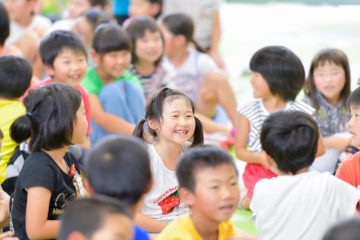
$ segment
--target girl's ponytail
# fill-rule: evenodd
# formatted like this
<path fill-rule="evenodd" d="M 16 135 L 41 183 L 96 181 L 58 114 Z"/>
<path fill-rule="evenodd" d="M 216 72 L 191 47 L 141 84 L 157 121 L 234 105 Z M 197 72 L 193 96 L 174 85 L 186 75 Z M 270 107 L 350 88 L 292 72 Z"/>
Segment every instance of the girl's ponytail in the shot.
<path fill-rule="evenodd" d="M 11 137 L 16 143 L 20 144 L 20 143 L 25 141 L 30 138 L 31 134 L 31 122 L 30 117 L 32 117 L 28 114 L 20 117 L 14 121 L 10 128 L 10 135 Z"/>
<path fill-rule="evenodd" d="M 202 125 L 200 121 L 197 117 L 193 117 L 195 118 L 195 130 L 193 136 L 192 145 L 191 143 L 190 147 L 194 147 L 200 145 L 202 145 L 204 142 L 204 138 Z"/>
<path fill-rule="evenodd" d="M 134 136 L 143 140 L 145 140 L 144 135 L 144 125 L 146 121 L 147 120 L 143 119 L 139 121 L 135 127 L 134 131 L 133 132 L 133 136 Z"/>
<path fill-rule="evenodd" d="M 202 53 L 206 53 L 207 55 L 207 51 L 202 47 L 192 38 L 190 41 L 194 46 L 196 50 Z"/>

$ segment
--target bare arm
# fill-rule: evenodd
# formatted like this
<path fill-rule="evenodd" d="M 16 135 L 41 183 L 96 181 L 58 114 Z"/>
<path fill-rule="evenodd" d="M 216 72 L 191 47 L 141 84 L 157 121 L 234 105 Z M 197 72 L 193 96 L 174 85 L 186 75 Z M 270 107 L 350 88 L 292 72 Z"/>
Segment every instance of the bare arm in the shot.
<path fill-rule="evenodd" d="M 132 135 L 135 126 L 120 118 L 112 114 L 110 114 L 104 111 L 99 100 L 97 96 L 92 95 L 90 96 L 91 108 L 91 115 L 94 121 L 100 126 L 106 130 L 113 133 Z"/>
<path fill-rule="evenodd" d="M 166 224 L 166 223 L 156 220 L 141 213 L 137 213 L 135 216 L 135 223 L 150 233 L 158 233 L 162 231 L 165 228 Z"/>
<path fill-rule="evenodd" d="M 210 56 L 214 59 L 216 63 L 220 68 L 224 69 L 224 67 L 225 67 L 222 59 L 219 54 L 219 49 L 218 51 L 221 36 L 221 32 L 220 13 L 217 9 L 213 16 L 213 21 L 211 37 L 210 48 L 208 52 Z"/>
<path fill-rule="evenodd" d="M 209 133 L 222 132 L 228 134 L 230 133 L 230 129 L 223 126 L 213 121 L 213 120 L 206 116 L 198 112 L 196 112 L 195 115 L 201 122 L 203 127 L 204 132 Z"/>
<path fill-rule="evenodd" d="M 47 220 L 50 200 L 51 196 L 51 192 L 47 189 L 42 187 L 32 187 L 27 190 L 28 191 L 26 210 L 26 233 L 30 239 L 51 239 L 57 237 L 60 226 L 60 220 Z"/>
<path fill-rule="evenodd" d="M 263 155 L 259 152 L 251 152 L 247 150 L 247 147 L 250 129 L 250 124 L 248 120 L 243 115 L 239 114 L 238 120 L 236 125 L 237 133 L 235 140 L 235 149 L 236 157 L 239 159 L 249 163 L 255 163 L 262 164 L 266 166 L 265 160 L 263 159 Z"/>
<path fill-rule="evenodd" d="M 351 144 L 351 137 L 350 135 L 348 136 L 337 134 L 330 136 L 321 138 L 323 139 L 324 147 L 327 148 L 335 148 L 339 151 L 341 151 L 347 146 Z"/>

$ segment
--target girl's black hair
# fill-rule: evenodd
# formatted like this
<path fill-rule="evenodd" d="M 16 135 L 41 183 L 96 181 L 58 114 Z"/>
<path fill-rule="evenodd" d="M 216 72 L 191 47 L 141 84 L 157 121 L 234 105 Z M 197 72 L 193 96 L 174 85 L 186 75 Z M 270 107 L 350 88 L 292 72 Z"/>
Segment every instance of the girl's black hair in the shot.
<path fill-rule="evenodd" d="M 114 23 L 106 23 L 98 25 L 95 30 L 92 43 L 92 46 L 96 53 L 100 54 L 104 54 L 115 51 L 131 51 L 131 43 L 130 39 L 128 35 L 121 27 Z"/>
<path fill-rule="evenodd" d="M 132 57 L 131 61 L 134 65 L 138 60 L 138 59 L 136 55 L 136 42 L 139 38 L 143 38 L 145 35 L 145 31 L 149 31 L 152 33 L 158 32 L 160 35 L 162 40 L 163 48 L 164 50 L 164 39 L 160 29 L 156 22 L 153 18 L 146 16 L 142 16 L 138 17 L 135 17 L 131 19 L 129 24 L 126 26 L 126 30 L 129 35 L 130 38 L 132 43 L 132 52 L 131 50 Z M 159 63 L 160 63 L 163 56 L 163 54 L 156 60 L 155 64 L 157 67 Z"/>
<path fill-rule="evenodd" d="M 10 131 L 11 136 L 18 144 L 30 138 L 29 146 L 31 151 L 50 150 L 61 148 L 72 144 L 71 140 L 73 132 L 73 127 L 76 120 L 76 113 L 81 104 L 81 95 L 79 91 L 69 85 L 60 83 L 52 83 L 36 89 L 31 90 L 28 95 L 24 98 L 24 103 L 27 113 L 16 120 L 12 125 Z"/>
<path fill-rule="evenodd" d="M 206 53 L 206 51 L 195 41 L 193 36 L 194 34 L 194 29 L 195 27 L 193 21 L 191 17 L 185 14 L 181 13 L 175 13 L 165 16 L 161 21 L 168 31 L 172 33 L 174 36 L 183 35 L 188 43 L 193 43 L 195 47 L 199 52 Z"/>
<path fill-rule="evenodd" d="M 177 90 L 168 88 L 162 88 L 150 101 L 147 105 L 146 109 L 145 118 L 138 123 L 135 128 L 133 135 L 142 139 L 146 139 L 145 138 L 144 126 L 147 120 L 154 120 L 161 123 L 163 111 L 163 106 L 166 101 L 172 101 L 176 99 L 182 98 L 186 100 L 191 106 L 193 114 L 195 113 L 194 105 L 191 99 L 183 93 Z M 192 143 L 190 147 L 192 147 L 203 144 L 204 141 L 202 125 L 200 121 L 197 117 L 194 117 L 195 121 L 195 130 L 193 136 Z M 155 130 L 147 126 L 147 130 L 150 135 L 155 138 L 158 136 Z"/>
<path fill-rule="evenodd" d="M 1 1 L 0 3 L 0 46 L 3 46 L 10 33 L 10 22 L 8 14 L 3 3 Z"/>
<path fill-rule="evenodd" d="M 319 110 L 319 103 L 316 96 L 317 90 L 314 81 L 314 72 L 316 68 L 323 65 L 328 62 L 329 63 L 333 63 L 340 66 L 344 69 L 345 75 L 345 84 L 343 88 L 340 93 L 340 100 L 346 101 L 350 95 L 351 91 L 351 79 L 349 63 L 348 59 L 346 55 L 342 50 L 333 48 L 326 48 L 319 51 L 314 57 L 311 63 L 309 73 L 304 87 L 304 91 L 306 95 L 310 97 L 313 103 L 313 107 L 317 110 Z"/>

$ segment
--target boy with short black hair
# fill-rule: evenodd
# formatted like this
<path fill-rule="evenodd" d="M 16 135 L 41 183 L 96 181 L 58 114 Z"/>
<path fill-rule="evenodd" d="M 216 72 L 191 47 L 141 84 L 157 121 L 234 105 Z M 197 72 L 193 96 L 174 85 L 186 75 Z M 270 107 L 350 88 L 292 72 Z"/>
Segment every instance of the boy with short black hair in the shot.
<path fill-rule="evenodd" d="M 138 212 L 141 207 L 145 193 L 151 189 L 151 173 L 149 156 L 146 148 L 142 142 L 134 137 L 120 135 L 118 136 L 110 136 L 97 143 L 89 152 L 85 160 L 85 172 L 88 178 L 85 183 L 90 193 L 99 194 L 115 198 L 126 204 L 133 215 Z M 141 240 L 149 239 L 146 232 L 135 225 L 134 239 Z"/>
<path fill-rule="evenodd" d="M 60 231 L 58 239 L 61 240 L 93 240 L 116 239 L 128 240 L 132 239 L 133 233 L 133 223 L 132 218 L 126 207 L 121 202 L 109 197 L 101 196 L 95 196 L 91 198 L 80 199 L 73 202 L 67 207 L 62 216 Z"/>
<path fill-rule="evenodd" d="M 341 219 L 355 214 L 360 197 L 360 192 L 350 185 L 336 178 L 329 173 L 321 173 L 308 170 L 315 158 L 319 141 L 319 132 L 317 124 L 310 115 L 297 111 L 277 111 L 269 116 L 263 124 L 260 139 L 264 152 L 263 156 L 269 168 L 279 176 L 269 179 L 262 179 L 256 184 L 252 201 L 250 207 L 256 217 L 256 225 L 258 237 L 262 239 L 321 239 L 328 226 Z"/>
<path fill-rule="evenodd" d="M 352 155 L 350 159 L 343 161 L 338 170 L 337 171 L 336 176 L 341 179 L 347 182 L 360 190 L 360 152 L 355 153 L 357 154 Z M 351 118 L 349 122 L 349 131 L 352 135 L 352 145 L 357 146 L 355 147 L 360 147 L 360 87 L 351 93 L 348 99 L 348 105 L 350 105 Z"/>
<path fill-rule="evenodd" d="M 191 214 L 179 217 L 171 223 L 162 231 L 157 239 L 161 240 L 182 239 L 226 239 L 236 236 L 236 231 L 232 224 L 229 220 L 236 209 L 239 200 L 238 173 L 232 158 L 229 154 L 217 147 L 204 146 L 193 148 L 184 153 L 180 160 L 176 169 L 176 173 L 179 183 L 180 198 L 189 206 Z"/>

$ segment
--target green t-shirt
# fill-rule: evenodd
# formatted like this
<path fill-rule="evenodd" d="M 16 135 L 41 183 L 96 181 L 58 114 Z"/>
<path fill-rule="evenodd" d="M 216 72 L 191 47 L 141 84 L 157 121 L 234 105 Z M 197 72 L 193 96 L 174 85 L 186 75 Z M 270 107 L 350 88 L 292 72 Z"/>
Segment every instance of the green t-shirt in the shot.
<path fill-rule="evenodd" d="M 104 83 L 99 77 L 94 67 L 90 67 L 87 72 L 87 73 L 83 79 L 82 78 L 81 84 L 88 92 L 90 95 L 94 95 L 98 96 L 101 90 L 105 85 Z M 141 88 L 142 88 L 141 82 L 139 80 L 135 75 L 130 72 L 131 71 L 125 70 L 122 75 L 118 77 L 115 81 L 127 81 L 133 83 Z"/>

